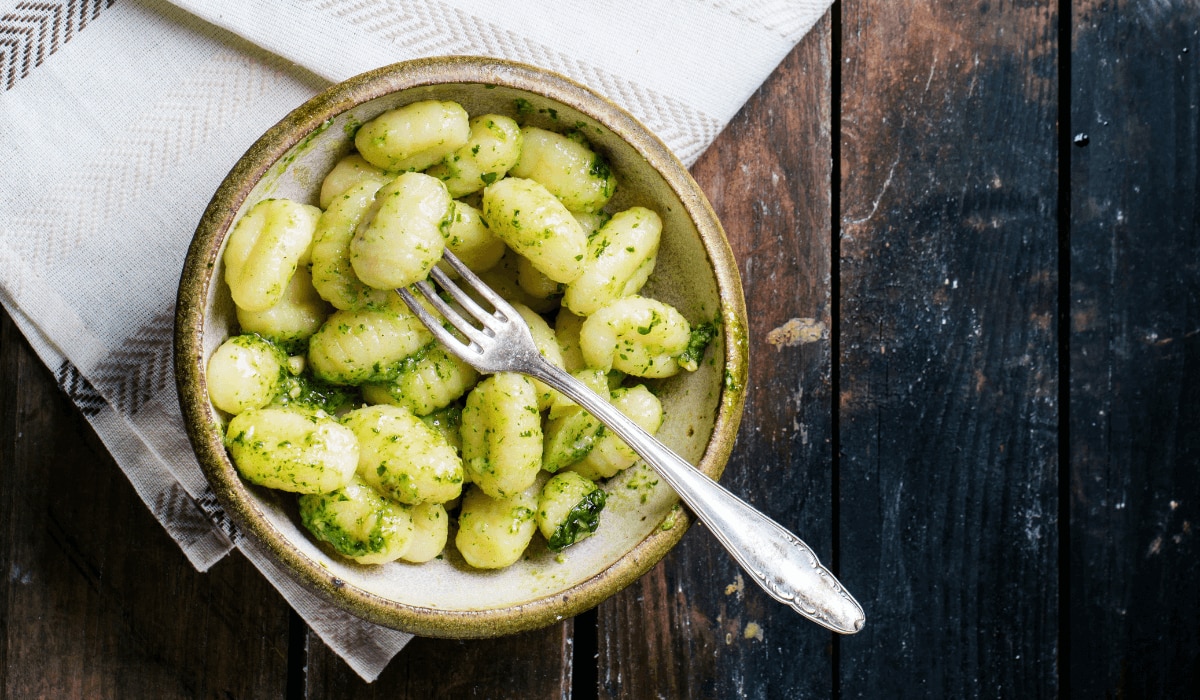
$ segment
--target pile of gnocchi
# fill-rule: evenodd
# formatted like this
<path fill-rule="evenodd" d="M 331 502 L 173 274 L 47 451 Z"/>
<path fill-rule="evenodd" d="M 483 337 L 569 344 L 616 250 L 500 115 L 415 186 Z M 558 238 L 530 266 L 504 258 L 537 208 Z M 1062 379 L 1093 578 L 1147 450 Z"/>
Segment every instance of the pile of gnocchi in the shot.
<path fill-rule="evenodd" d="M 356 129 L 353 152 L 339 161 L 322 181 L 318 206 L 284 199 L 263 199 L 243 214 L 229 236 L 222 261 L 241 330 L 218 347 L 208 361 L 206 379 L 211 402 L 226 415 L 225 446 L 241 477 L 254 484 L 299 494 L 299 518 L 312 535 L 346 558 L 368 565 L 401 560 L 420 564 L 442 555 L 449 541 L 470 567 L 503 568 L 519 560 L 538 532 L 556 553 L 595 532 L 606 501 L 605 481 L 635 463 L 637 455 L 584 410 L 546 385 L 522 375 L 501 373 L 484 377 L 440 346 L 394 290 L 424 280 L 448 248 L 521 313 L 546 359 L 573 374 L 653 435 L 664 421 L 662 404 L 644 381 L 695 369 L 716 330 L 715 322 L 691 324 L 675 307 L 638 294 L 655 267 L 663 221 L 656 212 L 638 205 L 615 213 L 606 209 L 619 183 L 605 160 L 578 130 L 559 132 L 521 125 L 511 116 L 490 113 L 472 117 L 456 102 L 426 100 L 387 111 Z"/>

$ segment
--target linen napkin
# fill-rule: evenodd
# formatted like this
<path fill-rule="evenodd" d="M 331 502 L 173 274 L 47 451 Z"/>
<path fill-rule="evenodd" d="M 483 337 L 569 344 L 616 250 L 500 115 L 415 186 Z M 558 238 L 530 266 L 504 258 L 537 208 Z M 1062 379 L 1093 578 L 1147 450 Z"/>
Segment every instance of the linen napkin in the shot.
<path fill-rule="evenodd" d="M 586 0 L 528 0 L 519 3 L 470 0 L 171 0 L 0 0 L 0 188 L 0 300 L 72 401 L 80 408 L 151 511 L 197 569 L 205 570 L 237 546 L 325 642 L 366 680 L 372 680 L 412 636 L 367 623 L 321 601 L 290 579 L 232 525 L 207 486 L 184 432 L 175 394 L 171 349 L 175 290 L 189 241 L 205 206 L 229 168 L 262 132 L 328 84 L 389 63 L 425 56 L 463 54 L 502 57 L 555 70 L 589 86 L 632 112 L 690 165 L 826 9 L 832 0 Z"/>

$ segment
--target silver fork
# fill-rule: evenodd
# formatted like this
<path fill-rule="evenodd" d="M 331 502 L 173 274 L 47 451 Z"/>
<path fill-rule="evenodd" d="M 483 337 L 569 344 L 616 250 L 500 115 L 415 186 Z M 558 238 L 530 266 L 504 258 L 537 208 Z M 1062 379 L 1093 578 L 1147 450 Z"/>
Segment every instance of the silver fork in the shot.
<path fill-rule="evenodd" d="M 488 313 L 436 266 L 430 276 L 472 318 L 468 319 L 441 298 L 427 280 L 414 286 L 468 342 L 464 343 L 431 314 L 407 288 L 397 290 L 409 307 L 447 349 L 483 373 L 516 372 L 538 379 L 569 397 L 615 433 L 657 471 L 738 562 L 768 594 L 818 624 L 838 633 L 853 634 L 862 628 L 865 618 L 862 608 L 803 541 L 692 466 L 579 381 L 541 356 L 527 324 L 510 304 L 493 291 L 447 250 L 443 258 L 495 311 Z"/>

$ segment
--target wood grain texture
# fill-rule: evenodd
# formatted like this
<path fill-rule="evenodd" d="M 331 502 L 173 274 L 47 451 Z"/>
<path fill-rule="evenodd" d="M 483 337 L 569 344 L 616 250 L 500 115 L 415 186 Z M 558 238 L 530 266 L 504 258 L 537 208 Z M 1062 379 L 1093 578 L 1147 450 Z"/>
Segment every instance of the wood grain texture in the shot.
<path fill-rule="evenodd" d="M 1056 324 L 1057 262 L 1056 19 L 1053 5 L 1023 2 L 897 3 L 886 0 L 845 0 L 842 5 L 840 316 L 840 548 L 842 580 L 864 605 L 868 622 L 861 634 L 840 640 L 839 685 L 842 697 L 1043 697 L 1056 690 L 1057 593 Z"/>
<path fill-rule="evenodd" d="M 311 632 L 307 644 L 306 698 L 421 700 L 428 698 L 571 698 L 573 623 L 569 620 L 549 628 L 496 639 L 470 640 L 414 639 L 389 665 L 374 683 L 366 684 Z"/>
<path fill-rule="evenodd" d="M 106 698 L 280 697 L 286 691 L 288 606 L 245 560 L 235 554 L 205 574 L 197 573 L 151 515 L 76 409 L 71 405 L 7 316 L 0 310 L 0 547 L 0 698 Z"/>
<path fill-rule="evenodd" d="M 1071 131 L 1087 137 L 1072 149 L 1071 236 L 1071 531 L 1070 688 L 1077 697 L 1193 697 L 1200 686 L 1200 543 L 1200 353 L 1200 37 L 1200 6 L 1192 2 L 1133 3 L 1096 1 L 1078 2 L 1074 12 Z"/>
<path fill-rule="evenodd" d="M 828 564 L 831 554 L 830 452 L 831 414 L 829 329 L 830 325 L 830 53 L 831 21 L 828 14 L 785 60 L 692 170 L 720 217 L 738 260 L 748 303 L 751 370 L 746 411 L 738 442 L 721 482 L 801 536 Z M 831 692 L 830 634 L 770 599 L 748 579 L 703 526 L 696 526 L 664 561 L 638 582 L 598 609 L 600 697 L 825 697 Z"/>

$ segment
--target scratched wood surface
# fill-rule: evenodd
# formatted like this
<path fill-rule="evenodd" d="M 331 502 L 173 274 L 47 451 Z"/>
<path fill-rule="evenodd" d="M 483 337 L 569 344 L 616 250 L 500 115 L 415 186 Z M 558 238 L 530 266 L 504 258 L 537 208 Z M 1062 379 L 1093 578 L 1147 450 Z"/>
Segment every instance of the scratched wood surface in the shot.
<path fill-rule="evenodd" d="M 1071 420 L 1070 583 L 1072 693 L 1082 697 L 1195 697 L 1200 684 L 1200 539 L 1195 531 L 1200 524 L 1200 166 L 1200 6 L 1192 2 L 1132 3 L 1091 0 L 1078 4 L 1072 21 L 1075 44 L 1072 66 L 1071 146 Z"/>
<path fill-rule="evenodd" d="M 888 0 L 848 0 L 842 4 L 840 275 L 839 519 L 842 580 L 863 602 L 869 621 L 862 633 L 840 641 L 839 688 L 843 697 L 950 697 L 1046 697 L 1056 695 L 1058 626 L 1057 399 L 1057 42 L 1055 6 L 1022 2 L 895 3 Z"/>
<path fill-rule="evenodd" d="M 489 641 L 416 640 L 371 685 L 365 684 L 313 636 L 244 559 L 234 554 L 203 575 L 194 571 L 152 517 L 9 319 L 0 312 L 0 698 L 63 697 L 373 698 L 476 697 L 1189 697 L 1200 684 L 1200 553 L 1196 535 L 1200 488 L 1200 10 L 1187 0 L 921 3 L 844 0 L 789 55 L 692 171 L 724 221 L 745 282 L 751 317 L 751 398 L 725 482 L 802 535 L 864 603 L 869 625 L 857 636 L 837 639 L 774 605 L 747 581 L 700 526 L 643 579 L 587 615 L 538 632 Z"/>

